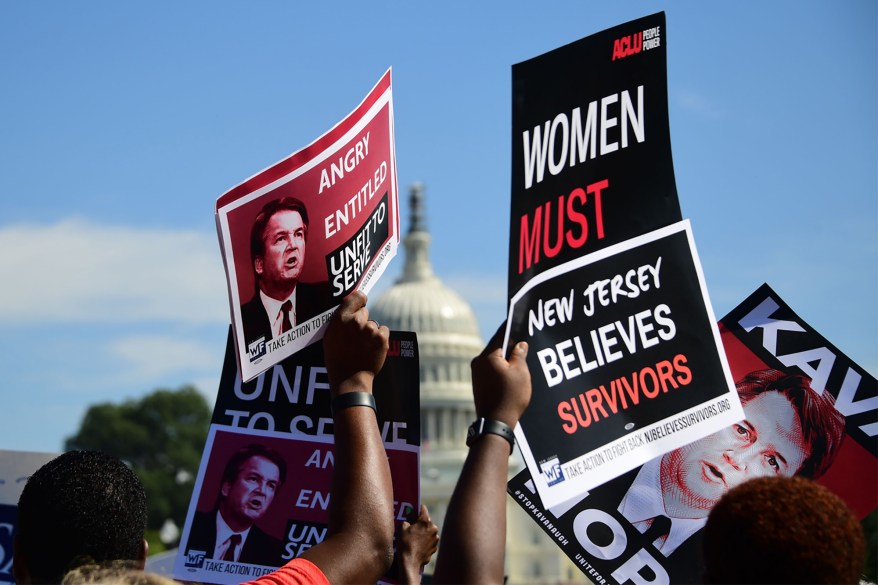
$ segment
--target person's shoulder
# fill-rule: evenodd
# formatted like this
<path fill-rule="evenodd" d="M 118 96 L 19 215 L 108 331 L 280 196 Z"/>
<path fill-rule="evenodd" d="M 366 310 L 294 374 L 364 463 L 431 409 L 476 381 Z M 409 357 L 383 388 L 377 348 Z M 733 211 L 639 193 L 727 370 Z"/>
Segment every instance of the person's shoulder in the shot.
<path fill-rule="evenodd" d="M 303 558 L 295 558 L 290 561 L 275 571 L 267 574 L 256 580 L 243 585 L 329 585 L 329 580 L 320 568 L 315 564 Z"/>

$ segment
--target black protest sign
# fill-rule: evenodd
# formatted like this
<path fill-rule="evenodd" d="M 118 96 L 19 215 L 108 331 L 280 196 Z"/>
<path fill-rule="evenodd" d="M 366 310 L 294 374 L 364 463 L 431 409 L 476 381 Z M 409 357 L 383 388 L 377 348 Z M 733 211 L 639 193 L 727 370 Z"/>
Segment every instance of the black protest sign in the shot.
<path fill-rule="evenodd" d="M 219 390 L 211 422 L 219 425 L 315 436 L 332 436 L 332 420 L 328 380 L 324 363 L 322 344 L 311 345 L 276 365 L 250 382 L 242 383 L 234 358 L 233 347 L 228 343 Z M 375 379 L 373 391 L 378 409 L 378 417 L 383 439 L 387 443 L 403 443 L 415 446 L 420 446 L 419 385 L 419 365 L 416 335 L 410 332 L 392 331 L 389 352 L 383 368 Z"/>
<path fill-rule="evenodd" d="M 530 281 L 513 299 L 510 311 L 509 339 L 529 341 L 528 365 L 532 375 L 533 397 L 517 428 L 522 452 L 545 504 L 551 507 L 622 474 L 664 452 L 708 434 L 740 417 L 740 409 L 719 344 L 719 338 L 687 222 L 681 222 L 560 266 Z"/>
<path fill-rule="evenodd" d="M 658 13 L 595 34 L 513 66 L 512 143 L 512 176 L 508 292 L 510 297 L 535 275 L 583 255 L 681 220 L 673 170 L 668 119 L 666 64 L 666 34 L 664 13 Z"/>

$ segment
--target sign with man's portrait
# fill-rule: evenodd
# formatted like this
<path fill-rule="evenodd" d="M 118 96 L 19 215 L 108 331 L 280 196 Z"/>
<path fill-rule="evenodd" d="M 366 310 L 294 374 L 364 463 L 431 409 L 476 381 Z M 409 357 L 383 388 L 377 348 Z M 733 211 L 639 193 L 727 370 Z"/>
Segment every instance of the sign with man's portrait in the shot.
<path fill-rule="evenodd" d="M 209 434 L 201 469 L 195 485 L 196 505 L 190 510 L 181 540 L 181 553 L 174 574 L 179 578 L 195 581 L 234 584 L 254 579 L 279 567 L 322 541 L 326 537 L 333 461 L 333 441 L 326 437 L 298 437 L 295 441 L 280 433 L 235 429 L 213 425 Z M 392 477 L 412 476 L 418 473 L 418 453 L 416 448 L 395 448 L 387 451 Z M 394 497 L 400 522 L 418 507 L 418 493 L 411 491 L 411 485 L 401 481 L 399 487 L 394 483 Z"/>
<path fill-rule="evenodd" d="M 340 300 L 355 289 L 368 293 L 395 254 L 399 240 L 398 198 L 394 142 L 391 78 L 389 69 L 356 109 L 320 138 L 223 194 L 216 202 L 217 225 L 227 279 L 236 355 L 245 382 L 304 347 L 322 338 L 324 327 Z"/>
<path fill-rule="evenodd" d="M 564 505 L 548 510 L 525 469 L 508 483 L 508 493 L 546 531 L 593 582 L 620 584 L 647 574 L 654 583 L 693 583 L 702 581 L 701 532 L 710 511 L 725 492 L 751 478 L 798 475 L 816 480 L 842 498 L 861 520 L 878 507 L 878 422 L 878 382 L 800 318 L 768 285 L 764 285 L 720 321 L 721 337 L 744 416 L 713 434 L 670 451 Z"/>
<path fill-rule="evenodd" d="M 242 381 L 235 359 L 231 332 L 210 429 L 182 534 L 180 550 L 175 560 L 174 576 L 180 580 L 233 585 L 277 569 L 326 537 L 330 489 L 334 459 L 334 421 L 322 343 L 312 344 L 248 382 Z M 391 331 L 387 357 L 373 384 L 378 423 L 391 471 L 397 525 L 410 518 L 420 507 L 419 475 L 420 433 L 419 358 L 415 333 Z M 386 583 L 396 582 L 388 575 Z"/>

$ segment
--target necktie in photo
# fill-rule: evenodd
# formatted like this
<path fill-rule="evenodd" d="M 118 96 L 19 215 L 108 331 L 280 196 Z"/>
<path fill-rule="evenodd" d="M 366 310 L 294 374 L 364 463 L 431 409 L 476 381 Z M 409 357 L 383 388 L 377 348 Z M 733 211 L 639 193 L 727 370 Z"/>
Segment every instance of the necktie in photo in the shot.
<path fill-rule="evenodd" d="M 225 552 L 221 560 L 226 561 L 235 561 L 235 554 L 237 546 L 241 543 L 242 539 L 241 534 L 232 534 L 227 541 L 228 543 L 228 547 Z"/>
<path fill-rule="evenodd" d="M 669 534 L 671 527 L 671 519 L 664 515 L 660 515 L 655 517 L 650 525 L 644 533 L 645 538 L 647 542 L 653 542 L 657 548 L 662 544 Z"/>
<path fill-rule="evenodd" d="M 289 299 L 282 304 L 281 309 L 282 313 L 283 313 L 281 329 L 281 333 L 289 331 L 292 327 L 290 316 L 292 309 L 292 304 Z"/>

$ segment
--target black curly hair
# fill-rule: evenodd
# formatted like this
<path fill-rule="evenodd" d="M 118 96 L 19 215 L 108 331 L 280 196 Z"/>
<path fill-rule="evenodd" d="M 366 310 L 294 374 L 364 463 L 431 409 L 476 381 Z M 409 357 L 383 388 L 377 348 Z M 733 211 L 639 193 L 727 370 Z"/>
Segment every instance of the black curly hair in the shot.
<path fill-rule="evenodd" d="M 68 571 L 81 565 L 114 561 L 139 561 L 143 555 L 143 544 L 147 518 L 147 503 L 145 489 L 140 479 L 125 463 L 107 453 L 83 450 L 64 453 L 37 470 L 28 480 L 19 498 L 17 539 L 20 555 L 15 559 L 23 560 L 31 583 L 60 583 Z"/>

